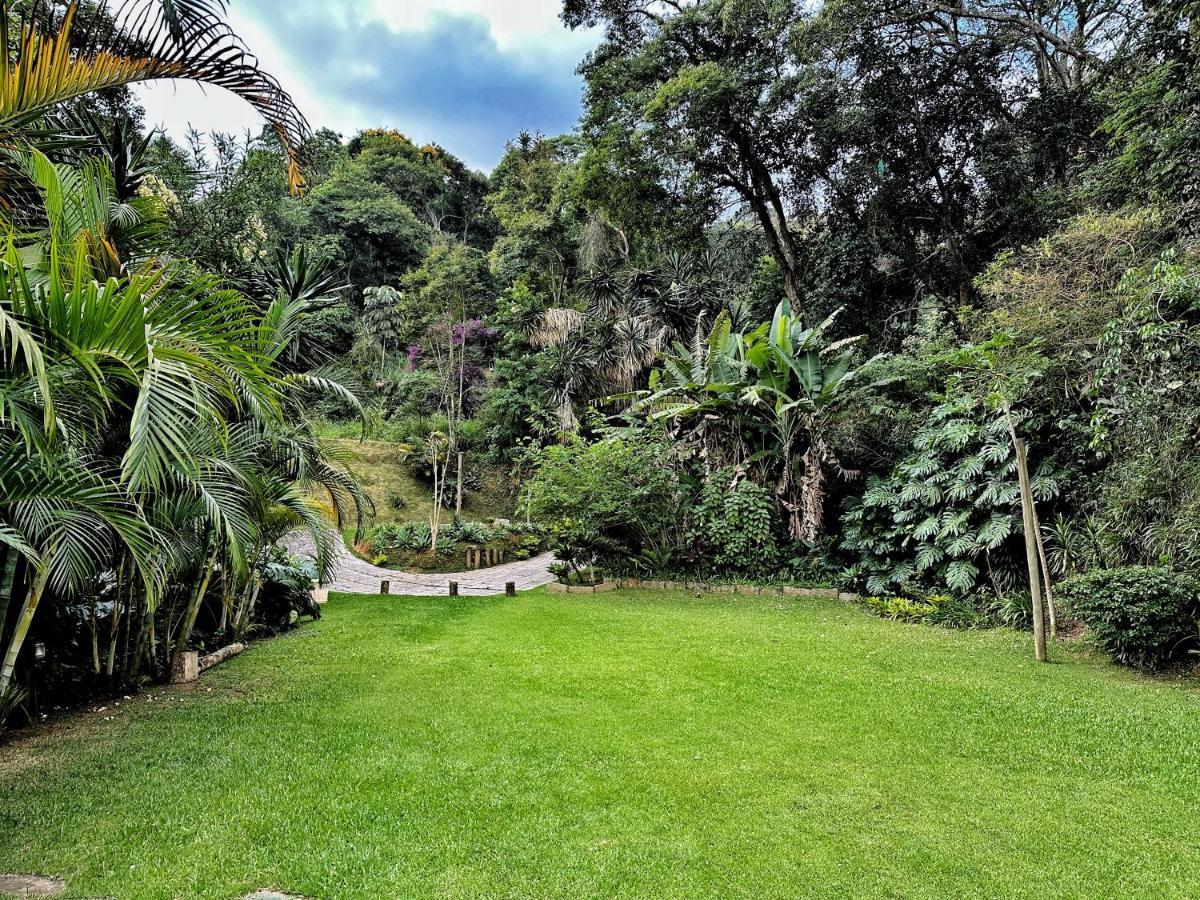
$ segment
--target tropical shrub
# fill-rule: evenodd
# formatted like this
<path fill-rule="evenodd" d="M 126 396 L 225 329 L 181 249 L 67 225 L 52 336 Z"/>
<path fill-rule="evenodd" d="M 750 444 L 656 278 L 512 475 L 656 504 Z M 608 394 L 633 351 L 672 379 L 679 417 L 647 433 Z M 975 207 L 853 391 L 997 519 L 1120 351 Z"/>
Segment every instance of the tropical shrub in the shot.
<path fill-rule="evenodd" d="M 527 488 L 527 504 L 530 514 L 553 530 L 561 552 L 571 545 L 611 562 L 638 555 L 644 547 L 661 548 L 678 546 L 681 521 L 686 512 L 681 482 L 672 464 L 670 447 L 651 436 L 631 438 L 611 437 L 589 445 L 577 440 L 565 445 L 531 450 L 533 474 Z"/>
<path fill-rule="evenodd" d="M 1091 572 L 1068 579 L 1058 586 L 1058 597 L 1067 611 L 1085 623 L 1095 641 L 1118 663 L 1146 669 L 1160 668 L 1183 654 L 1197 640 L 1197 624 L 1200 619 L 1200 586 L 1194 578 L 1163 567 L 1130 566 Z"/>
<path fill-rule="evenodd" d="M 979 610 L 968 601 L 942 594 L 931 594 L 913 598 L 903 596 L 865 597 L 860 601 L 862 605 L 879 616 L 893 620 L 952 628 L 968 628 L 980 626 L 985 621 Z"/>
<path fill-rule="evenodd" d="M 451 534 L 446 535 L 458 541 L 475 544 L 485 544 L 503 537 L 507 535 L 507 531 L 503 529 L 491 529 L 482 523 L 470 521 L 460 521 L 455 523 Z"/>
<path fill-rule="evenodd" d="M 770 491 L 748 479 L 744 470 L 729 468 L 714 473 L 704 485 L 693 513 L 693 536 L 707 560 L 718 570 L 761 573 L 775 570 L 779 554 L 775 534 L 778 525 L 776 513 L 777 504 Z"/>
<path fill-rule="evenodd" d="M 317 577 L 317 571 L 311 561 L 288 553 L 277 547 L 272 556 L 272 561 L 264 567 L 263 583 L 256 606 L 256 620 L 270 630 L 279 631 L 294 625 L 300 616 L 307 615 L 315 620 L 321 617 L 320 608 L 312 597 L 312 587 Z"/>
<path fill-rule="evenodd" d="M 414 550 L 429 549 L 431 541 L 431 529 L 429 523 L 424 521 L 408 522 L 386 522 L 375 525 L 367 531 L 365 538 L 366 543 L 375 550 L 384 551 Z"/>
<path fill-rule="evenodd" d="M 1031 594 L 1027 591 L 1011 591 L 989 597 L 983 601 L 981 611 L 985 618 L 994 624 L 1018 630 L 1031 630 L 1033 623 L 1033 610 Z"/>
<path fill-rule="evenodd" d="M 887 596 L 883 597 L 867 596 L 860 601 L 867 609 L 884 618 L 900 621 L 913 622 L 923 622 L 937 607 L 941 599 L 930 601 L 899 596 Z"/>
<path fill-rule="evenodd" d="M 926 426 L 916 433 L 911 454 L 885 476 L 870 477 L 864 496 L 850 500 L 842 519 L 842 548 L 853 560 L 844 573 L 847 579 L 864 585 L 871 594 L 881 594 L 910 585 L 943 586 L 958 594 L 971 593 L 988 580 L 997 588 L 1011 586 L 1020 576 L 1022 561 L 1012 539 L 1021 533 L 1020 497 L 1015 458 L 1005 418 L 989 412 L 972 398 L 955 398 L 935 407 Z M 1058 474 L 1044 462 L 1031 479 L 1035 500 L 1050 500 L 1059 493 Z"/>

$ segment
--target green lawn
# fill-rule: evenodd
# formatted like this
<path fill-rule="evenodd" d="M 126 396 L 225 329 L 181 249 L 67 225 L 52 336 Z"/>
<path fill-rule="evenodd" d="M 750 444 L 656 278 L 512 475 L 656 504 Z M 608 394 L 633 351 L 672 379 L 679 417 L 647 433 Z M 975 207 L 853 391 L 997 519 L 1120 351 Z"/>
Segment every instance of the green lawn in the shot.
<path fill-rule="evenodd" d="M 268 885 L 318 898 L 437 896 L 1195 897 L 1200 889 L 1200 691 L 1142 679 L 1057 647 L 1058 665 L 1031 663 L 1027 637 L 1010 632 L 956 633 L 883 621 L 835 603 L 796 599 L 618 592 L 594 597 L 536 594 L 511 599 L 333 598 L 324 619 L 290 636 L 264 643 L 206 676 L 197 689 L 123 703 L 110 723 L 100 714 L 0 750 L 0 871 L 62 874 L 72 897 L 231 898 Z"/>

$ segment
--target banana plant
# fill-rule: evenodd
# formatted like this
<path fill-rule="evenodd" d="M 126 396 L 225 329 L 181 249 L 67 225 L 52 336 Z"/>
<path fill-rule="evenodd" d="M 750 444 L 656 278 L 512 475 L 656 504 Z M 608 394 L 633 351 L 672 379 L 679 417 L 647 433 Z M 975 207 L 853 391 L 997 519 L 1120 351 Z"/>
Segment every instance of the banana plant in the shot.
<path fill-rule="evenodd" d="M 778 463 L 775 489 L 780 502 L 786 511 L 791 537 L 810 543 L 816 541 L 823 527 L 827 477 L 830 469 L 845 478 L 854 474 L 842 466 L 826 437 L 826 419 L 835 406 L 840 392 L 852 380 L 855 350 L 862 335 L 827 343 L 826 335 L 837 319 L 840 309 L 815 326 L 807 327 L 785 299 L 778 305 L 771 320 L 752 332 L 746 342 L 747 383 L 743 390 L 743 400 L 756 411 L 774 438 L 773 451 Z M 797 447 L 805 446 L 797 459 Z"/>
<path fill-rule="evenodd" d="M 625 395 L 634 401 L 630 412 L 671 423 L 677 437 L 696 443 L 709 466 L 752 463 L 773 480 L 793 538 L 812 543 L 823 527 L 826 484 L 830 469 L 847 478 L 853 474 L 841 466 L 826 436 L 826 420 L 855 373 L 854 358 L 861 336 L 829 342 L 826 335 L 836 321 L 837 313 L 809 328 L 785 300 L 778 305 L 771 320 L 745 333 L 734 332 L 729 312 L 720 313 L 706 339 L 689 348 L 677 343 L 651 375 L 648 390 Z"/>

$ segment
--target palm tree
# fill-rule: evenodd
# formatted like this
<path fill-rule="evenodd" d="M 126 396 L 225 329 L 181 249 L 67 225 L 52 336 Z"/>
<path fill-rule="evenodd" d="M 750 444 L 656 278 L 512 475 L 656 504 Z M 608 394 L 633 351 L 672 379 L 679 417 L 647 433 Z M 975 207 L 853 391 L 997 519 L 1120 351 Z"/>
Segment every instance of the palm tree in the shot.
<path fill-rule="evenodd" d="M 574 405 L 634 391 L 661 353 L 678 341 L 686 342 L 703 333 L 706 321 L 730 303 L 731 287 L 722 276 L 722 254 L 707 249 L 698 254 L 669 250 L 648 267 L 624 266 L 620 268 L 592 267 L 577 284 L 584 308 L 554 307 L 542 311 L 529 332 L 532 345 L 556 351 L 552 356 L 556 405 L 562 433 L 569 434 L 577 427 Z"/>
<path fill-rule="evenodd" d="M 53 21 L 33 11 L 16 20 L 7 3 L 0 6 L 0 36 L 9 50 L 8 63 L 0 72 L 0 147 L 19 150 L 46 138 L 36 134 L 38 126 L 57 105 L 100 90 L 163 79 L 194 81 L 227 89 L 257 109 L 281 140 L 287 154 L 289 183 L 298 192 L 304 185 L 300 151 L 311 130 L 290 97 L 274 78 L 259 69 L 255 59 L 221 16 L 225 4 L 219 0 L 123 0 L 110 15 L 97 16 L 79 33 L 80 6 L 71 1 L 61 17 Z M 12 208 L 16 184 L 7 177 L 2 191 Z"/>
<path fill-rule="evenodd" d="M 0 546 L 23 560 L 15 627 L 0 662 L 0 699 L 11 696 L 12 677 L 28 630 L 46 596 L 65 597 L 91 590 L 98 573 L 112 572 L 117 586 L 107 670 L 159 659 L 166 669 L 186 646 L 215 574 L 223 597 L 239 598 L 232 615 L 239 632 L 248 626 L 270 549 L 283 532 L 302 525 L 314 532 L 321 575 L 327 577 L 338 528 L 361 521 L 367 502 L 347 469 L 312 436 L 303 412 L 314 391 L 332 391 L 354 404 L 354 397 L 326 374 L 283 366 L 284 354 L 297 347 L 305 314 L 335 288 L 322 266 L 299 253 L 278 264 L 264 309 L 183 263 L 164 263 L 153 256 L 161 209 L 135 194 L 142 141 L 125 128 L 106 136 L 105 153 L 74 168 L 53 162 L 38 146 L 57 153 L 71 143 L 55 136 L 57 105 L 97 90 L 162 78 L 193 80 L 230 89 L 260 110 L 283 143 L 292 189 L 304 188 L 299 156 L 309 128 L 285 91 L 256 62 L 222 18 L 224 0 L 129 0 L 81 27 L 79 4 L 69 3 L 60 17 L 37 4 L 21 19 L 0 5 L 0 28 L 10 57 L 0 77 L 0 217 L 9 224 L 0 241 L 0 362 Z M 0 587 L 6 607 L 16 581 Z M 167 616 L 155 615 L 166 597 Z"/>
<path fill-rule="evenodd" d="M 269 551 L 284 530 L 305 526 L 315 535 L 322 578 L 328 576 L 337 530 L 352 521 L 360 528 L 366 502 L 355 481 L 304 425 L 307 401 L 313 391 L 333 391 L 352 402 L 354 397 L 322 373 L 286 372 L 280 361 L 300 333 L 310 299 L 280 295 L 260 314 L 250 300 L 182 264 L 145 260 L 129 273 L 122 262 L 93 254 L 103 229 L 88 216 L 78 216 L 77 188 L 90 195 L 103 177 L 55 180 L 57 166 L 44 170 L 46 229 L 23 244 L 10 232 L 0 269 L 0 443 L 10 448 L 0 462 L 0 543 L 28 560 L 21 603 L 0 671 L 0 697 L 8 690 L 28 629 L 47 593 L 63 597 L 87 591 L 98 573 L 116 571 L 118 587 L 108 671 L 113 671 L 117 629 L 124 628 L 135 668 L 144 656 L 165 664 L 185 647 L 218 560 L 224 589 L 238 594 L 233 626 L 242 631 L 249 622 Z M 157 611 L 167 583 L 192 586 L 183 610 L 167 616 L 166 641 L 156 640 Z"/>

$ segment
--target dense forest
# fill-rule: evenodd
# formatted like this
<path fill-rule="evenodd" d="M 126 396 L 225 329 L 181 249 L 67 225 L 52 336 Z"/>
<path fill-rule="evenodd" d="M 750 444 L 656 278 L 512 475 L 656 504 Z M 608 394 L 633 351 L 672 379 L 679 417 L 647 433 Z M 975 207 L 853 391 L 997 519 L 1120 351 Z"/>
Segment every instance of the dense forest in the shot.
<path fill-rule="evenodd" d="M 1031 626 L 1043 583 L 1050 627 L 1080 618 L 1119 661 L 1154 667 L 1182 659 L 1195 646 L 1200 555 L 1200 285 L 1200 6 L 1190 0 L 824 0 L 565 0 L 563 22 L 603 30 L 601 45 L 582 62 L 583 116 L 567 135 L 515 134 L 492 173 L 473 171 L 449 149 L 381 129 L 346 136 L 306 125 L 277 84 L 245 62 L 216 80 L 257 103 L 272 124 L 259 135 L 194 134 L 184 143 L 149 128 L 127 83 L 177 70 L 149 66 L 137 78 L 59 71 L 74 86 L 34 96 L 20 78 L 52 62 L 55 39 L 93 67 L 103 39 L 128 56 L 179 58 L 200 34 L 238 43 L 212 3 L 169 4 L 140 26 L 100 9 L 6 2 L 9 71 L 0 94 L 5 241 L 0 308 L 0 544 L 3 701 L 22 707 L 21 670 L 65 696 L 123 690 L 145 678 L 167 679 L 177 653 L 292 623 L 344 537 L 370 555 L 396 541 L 437 552 L 440 528 L 470 534 L 462 497 L 500 486 L 517 521 L 558 553 L 564 579 L 623 574 L 843 587 L 869 595 L 884 614 L 949 624 Z M 385 440 L 433 498 L 431 527 L 380 525 L 336 438 Z M 277 546 L 296 527 L 317 535 L 316 568 Z M 1036 535 L 1027 529 L 1019 475 L 1026 447 Z M 202 81 L 229 62 L 213 53 L 187 70 Z"/>

